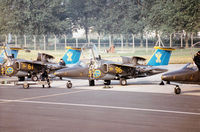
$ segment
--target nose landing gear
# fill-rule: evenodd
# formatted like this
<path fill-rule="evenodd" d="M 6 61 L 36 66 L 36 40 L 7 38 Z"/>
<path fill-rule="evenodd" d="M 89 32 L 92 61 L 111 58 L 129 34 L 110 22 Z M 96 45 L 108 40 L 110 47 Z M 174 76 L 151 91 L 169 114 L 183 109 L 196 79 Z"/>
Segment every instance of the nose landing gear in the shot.
<path fill-rule="evenodd" d="M 70 89 L 71 87 L 72 89 L 72 85 L 71 81 L 67 81 L 66 86 L 66 87 Z"/>

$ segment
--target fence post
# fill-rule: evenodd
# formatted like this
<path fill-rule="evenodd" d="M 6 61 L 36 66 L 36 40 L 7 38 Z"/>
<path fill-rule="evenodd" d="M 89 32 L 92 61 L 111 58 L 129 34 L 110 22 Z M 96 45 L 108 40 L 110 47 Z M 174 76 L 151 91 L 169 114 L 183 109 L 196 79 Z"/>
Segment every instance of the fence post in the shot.
<path fill-rule="evenodd" d="M 7 45 L 8 41 L 8 37 L 9 36 L 5 35 L 5 42 Z"/>
<path fill-rule="evenodd" d="M 132 40 L 133 50 L 135 47 L 135 41 L 133 33 L 132 35 Z"/>
<path fill-rule="evenodd" d="M 13 35 L 15 36 L 15 46 L 19 45 L 17 43 L 17 35 Z"/>
<path fill-rule="evenodd" d="M 98 48 L 100 51 L 100 44 L 101 40 L 99 39 L 101 39 L 99 34 L 98 39 Z"/>
<path fill-rule="evenodd" d="M 109 33 L 109 47 L 111 47 L 111 42 L 112 44 L 111 40 L 112 42 L 111 37 L 111 35 Z"/>
<path fill-rule="evenodd" d="M 181 47 L 183 47 L 183 34 L 181 34 Z"/>
<path fill-rule="evenodd" d="M 191 33 L 191 46 L 193 46 L 193 33 Z"/>
<path fill-rule="evenodd" d="M 88 45 L 90 45 L 90 35 L 88 33 Z"/>
<path fill-rule="evenodd" d="M 123 35 L 121 33 L 120 37 L 121 35 L 121 47 L 123 50 L 123 44 L 124 46 L 123 41 Z"/>
<path fill-rule="evenodd" d="M 57 42 L 57 38 L 55 34 L 54 37 L 54 49 L 56 52 L 57 48 L 57 44 L 56 46 Z"/>
<path fill-rule="evenodd" d="M 67 37 L 68 36 L 64 35 L 64 43 L 65 45 L 64 50 L 66 48 L 67 44 Z"/>
<path fill-rule="evenodd" d="M 170 47 L 172 47 L 172 36 L 173 34 L 171 32 L 170 37 Z"/>
<path fill-rule="evenodd" d="M 44 51 L 46 51 L 46 36 L 44 34 L 43 36 L 44 47 Z"/>
<path fill-rule="evenodd" d="M 34 40 L 34 50 L 36 50 L 36 37 L 37 36 L 33 35 L 33 40 L 34 38 L 33 42 Z"/>
<path fill-rule="evenodd" d="M 24 35 L 24 46 L 27 47 L 26 35 Z"/>
<path fill-rule="evenodd" d="M 78 38 L 76 36 L 76 47 L 78 47 Z"/>
<path fill-rule="evenodd" d="M 146 34 L 146 52 L 148 52 L 148 38 Z"/>

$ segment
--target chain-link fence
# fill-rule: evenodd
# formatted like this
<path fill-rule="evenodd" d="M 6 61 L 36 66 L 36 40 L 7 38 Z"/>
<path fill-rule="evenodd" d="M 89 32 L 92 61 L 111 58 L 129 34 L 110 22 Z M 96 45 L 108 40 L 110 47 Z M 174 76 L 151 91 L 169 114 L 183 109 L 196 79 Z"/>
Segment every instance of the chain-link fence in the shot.
<path fill-rule="evenodd" d="M 130 49 L 134 49 L 139 47 L 141 48 L 142 47 L 147 49 L 152 47 L 156 45 L 158 46 L 173 47 L 179 47 L 183 48 L 186 47 L 190 47 L 194 44 L 200 41 L 200 36 L 195 35 L 197 36 L 192 35 L 188 36 L 188 45 L 186 45 L 185 36 L 182 34 L 174 34 L 171 36 L 163 38 L 153 37 L 146 37 L 144 36 L 142 44 L 141 41 L 140 36 L 128 35 L 108 35 L 91 37 L 90 36 L 88 41 L 84 38 L 76 38 L 66 35 L 59 36 L 55 35 L 12 35 L 8 34 L 10 35 L 0 35 L 0 42 L 10 43 L 18 47 L 25 47 L 29 49 L 36 50 L 64 50 L 66 46 L 77 47 L 81 47 L 86 44 L 89 43 L 95 44 L 99 49 L 99 50 L 103 50 L 108 48 L 112 45 L 119 49 L 127 48 Z"/>

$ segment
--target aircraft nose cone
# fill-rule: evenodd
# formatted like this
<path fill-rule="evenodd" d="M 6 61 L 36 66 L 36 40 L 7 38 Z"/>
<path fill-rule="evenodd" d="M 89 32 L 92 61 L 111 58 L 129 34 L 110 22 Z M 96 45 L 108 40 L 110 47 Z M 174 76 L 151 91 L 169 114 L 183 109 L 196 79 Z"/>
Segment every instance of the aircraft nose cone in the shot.
<path fill-rule="evenodd" d="M 166 75 L 162 75 L 161 78 L 162 80 L 167 81 L 169 78 L 170 77 Z"/>
<path fill-rule="evenodd" d="M 164 73 L 161 77 L 162 80 L 167 81 L 172 81 L 173 79 L 173 75 L 165 74 Z"/>

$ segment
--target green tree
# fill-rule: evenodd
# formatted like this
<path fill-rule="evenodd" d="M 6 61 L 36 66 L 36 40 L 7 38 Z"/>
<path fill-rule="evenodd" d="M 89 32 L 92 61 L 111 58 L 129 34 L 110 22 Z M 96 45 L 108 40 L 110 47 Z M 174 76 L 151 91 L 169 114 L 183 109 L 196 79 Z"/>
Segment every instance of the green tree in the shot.
<path fill-rule="evenodd" d="M 66 4 L 61 0 L 54 1 L 48 0 L 28 0 L 30 1 L 24 0 L 0 0 L 1 5 L 0 6 L 1 17 L 0 20 L 0 33 L 24 34 L 31 34 L 35 35 L 46 34 L 62 34 L 68 32 L 70 32 L 71 26 L 71 22 L 67 17 L 66 13 L 67 11 Z"/>

